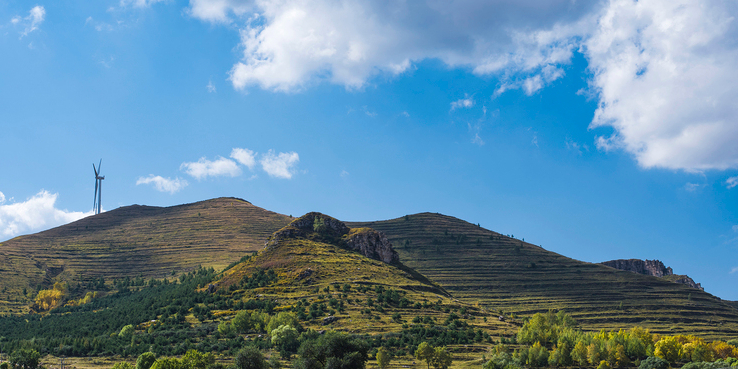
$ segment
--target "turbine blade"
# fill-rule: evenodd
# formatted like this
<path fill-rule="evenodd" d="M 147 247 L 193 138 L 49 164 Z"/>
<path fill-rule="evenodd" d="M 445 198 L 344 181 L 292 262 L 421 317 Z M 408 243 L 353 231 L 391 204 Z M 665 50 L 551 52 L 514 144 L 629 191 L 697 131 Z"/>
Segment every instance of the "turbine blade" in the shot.
<path fill-rule="evenodd" d="M 101 158 L 99 164 L 97 168 L 98 170 L 98 175 L 101 171 L 101 163 L 102 159 Z"/>
<path fill-rule="evenodd" d="M 95 173 L 96 178 L 98 175 L 98 171 L 95 167 L 93 162 L 92 166 L 93 164 L 93 169 Z"/>

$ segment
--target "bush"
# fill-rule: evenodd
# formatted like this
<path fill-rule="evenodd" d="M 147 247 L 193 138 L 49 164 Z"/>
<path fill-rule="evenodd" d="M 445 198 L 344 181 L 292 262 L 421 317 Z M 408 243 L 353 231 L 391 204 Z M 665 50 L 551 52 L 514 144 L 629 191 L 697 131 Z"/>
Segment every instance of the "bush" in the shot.
<path fill-rule="evenodd" d="M 40 355 L 38 351 L 30 349 L 22 349 L 15 351 L 10 355 L 9 360 L 10 365 L 15 368 L 34 369 L 38 368 L 40 357 Z"/>
<path fill-rule="evenodd" d="M 136 362 L 136 369 L 150 369 L 153 364 L 156 360 L 156 356 L 154 353 L 150 352 L 145 352 L 139 356 Z"/>
<path fill-rule="evenodd" d="M 112 369 L 133 369 L 134 367 L 130 364 L 126 362 L 120 362 L 113 365 Z"/>
<path fill-rule="evenodd" d="M 598 369 L 611 369 L 611 368 L 608 362 L 604 360 L 602 360 L 599 364 L 597 368 Z"/>
<path fill-rule="evenodd" d="M 650 356 L 645 360 L 640 363 L 639 369 L 668 369 L 669 367 L 668 362 L 660 358 L 654 356 Z"/>
<path fill-rule="evenodd" d="M 264 358 L 263 355 L 259 349 L 253 346 L 246 346 L 238 352 L 235 358 L 234 363 L 236 369 L 267 369 L 267 363 Z"/>

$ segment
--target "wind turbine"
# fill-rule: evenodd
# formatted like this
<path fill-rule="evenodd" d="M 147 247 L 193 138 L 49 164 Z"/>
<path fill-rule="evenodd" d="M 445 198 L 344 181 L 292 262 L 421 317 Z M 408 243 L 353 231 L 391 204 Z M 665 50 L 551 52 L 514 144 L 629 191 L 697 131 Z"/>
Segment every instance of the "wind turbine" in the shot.
<path fill-rule="evenodd" d="M 93 208 L 94 214 L 99 214 L 101 211 L 101 192 L 102 182 L 105 178 L 104 176 L 100 176 L 101 160 L 96 169 L 94 163 L 92 164 L 95 175 L 95 192 L 94 197 Z"/>

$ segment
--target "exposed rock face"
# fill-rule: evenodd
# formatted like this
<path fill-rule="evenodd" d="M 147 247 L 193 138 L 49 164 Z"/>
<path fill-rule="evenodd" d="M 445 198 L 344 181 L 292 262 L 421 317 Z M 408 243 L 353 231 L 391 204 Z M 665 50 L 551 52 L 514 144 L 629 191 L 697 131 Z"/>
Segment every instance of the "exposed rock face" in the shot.
<path fill-rule="evenodd" d="M 665 267 L 661 261 L 657 260 L 624 259 L 617 260 L 608 261 L 601 263 L 601 264 L 618 269 L 651 276 L 661 277 L 671 275 L 673 275 L 673 270 L 669 267 Z"/>
<path fill-rule="evenodd" d="M 268 248 L 277 245 L 281 240 L 299 238 L 303 238 L 323 242 L 332 243 L 358 252 L 367 257 L 389 263 L 399 262 L 399 257 L 384 233 L 369 228 L 351 229 L 342 222 L 329 216 L 314 211 L 294 220 L 288 225 L 271 235 L 264 246 Z"/>
<path fill-rule="evenodd" d="M 687 285 L 693 288 L 694 288 L 705 291 L 704 290 L 700 283 L 696 283 L 692 278 L 686 275 L 679 275 L 675 277 L 677 278 L 672 279 L 673 282 Z"/>
<path fill-rule="evenodd" d="M 697 283 L 691 278 L 685 275 L 674 275 L 673 271 L 671 267 L 666 267 L 661 261 L 657 260 L 623 259 L 615 260 L 603 262 L 601 264 L 618 269 L 646 275 L 649 275 L 662 278 L 667 277 L 666 279 L 675 283 L 684 284 L 697 289 L 705 291 L 701 284 Z"/>
<path fill-rule="evenodd" d="M 373 259 L 382 261 L 390 264 L 399 262 L 399 257 L 384 233 L 368 228 L 363 228 L 352 232 L 347 236 L 346 244 L 350 249 L 358 251 L 365 256 Z"/>

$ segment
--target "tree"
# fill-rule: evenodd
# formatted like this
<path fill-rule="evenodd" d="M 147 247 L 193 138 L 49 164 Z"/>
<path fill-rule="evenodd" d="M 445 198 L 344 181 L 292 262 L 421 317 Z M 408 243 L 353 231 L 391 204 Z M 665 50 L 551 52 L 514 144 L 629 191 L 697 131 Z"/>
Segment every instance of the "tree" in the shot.
<path fill-rule="evenodd" d="M 654 356 L 658 357 L 670 363 L 675 363 L 679 358 L 679 353 L 682 345 L 678 342 L 676 338 L 671 336 L 665 336 L 656 343 L 654 351 Z"/>
<path fill-rule="evenodd" d="M 426 361 L 428 368 L 429 369 L 435 352 L 434 348 L 426 342 L 422 342 L 418 347 L 415 352 L 415 359 L 422 360 Z"/>
<path fill-rule="evenodd" d="M 12 353 L 9 358 L 10 365 L 14 368 L 19 369 L 34 369 L 38 368 L 40 357 L 40 355 L 38 351 L 31 349 L 20 349 Z"/>
<path fill-rule="evenodd" d="M 118 335 L 121 339 L 126 340 L 130 340 L 134 332 L 134 328 L 133 325 L 129 324 L 130 325 L 125 325 L 120 331 Z"/>
<path fill-rule="evenodd" d="M 134 367 L 130 364 L 126 362 L 119 362 L 115 364 L 114 364 L 112 368 L 113 369 L 134 369 Z"/>
<path fill-rule="evenodd" d="M 156 360 L 156 355 L 152 352 L 145 352 L 138 357 L 136 363 L 136 369 L 150 369 L 153 364 Z"/>
<path fill-rule="evenodd" d="M 571 353 L 572 359 L 577 362 L 579 366 L 583 366 L 587 364 L 588 358 L 588 352 L 587 345 L 581 340 L 576 343 Z"/>
<path fill-rule="evenodd" d="M 243 310 L 238 312 L 232 320 L 232 324 L 236 331 L 240 333 L 244 333 L 252 329 L 253 329 L 253 324 L 251 320 L 251 315 L 247 310 Z"/>
<path fill-rule="evenodd" d="M 297 330 L 290 325 L 282 325 L 271 331 L 271 342 L 279 351 L 283 358 L 287 358 L 298 349 L 299 345 L 298 339 L 299 337 Z"/>
<path fill-rule="evenodd" d="M 668 369 L 670 365 L 666 361 L 658 357 L 652 356 L 641 362 L 639 369 Z"/>
<path fill-rule="evenodd" d="M 435 369 L 446 369 L 451 365 L 452 359 L 451 354 L 447 351 L 445 347 L 437 347 L 434 351 L 433 357 L 431 361 L 432 364 Z"/>
<path fill-rule="evenodd" d="M 376 355 L 376 360 L 378 365 L 380 369 L 384 369 L 388 367 L 392 357 L 390 353 L 383 347 L 379 347 L 379 348 Z"/>
<path fill-rule="evenodd" d="M 303 342 L 298 352 L 300 358 L 295 363 L 295 369 L 364 369 L 366 361 L 368 360 L 368 345 L 363 340 L 352 338 L 345 334 L 331 331 L 324 334 L 315 339 L 309 339 Z"/>
<path fill-rule="evenodd" d="M 188 369 L 205 369 L 215 362 L 215 358 L 212 353 L 207 353 L 203 354 L 196 350 L 188 350 L 185 355 L 181 358 L 181 362 L 184 367 Z"/>
<path fill-rule="evenodd" d="M 267 363 L 264 358 L 260 350 L 254 346 L 246 346 L 238 352 L 235 358 L 234 362 L 236 369 L 267 369 Z"/>
<path fill-rule="evenodd" d="M 288 325 L 292 327 L 298 331 L 302 331 L 302 327 L 299 322 L 299 320 L 296 315 L 290 312 L 281 312 L 271 318 L 266 326 L 267 332 L 270 332 L 279 327 L 283 325 Z"/>

